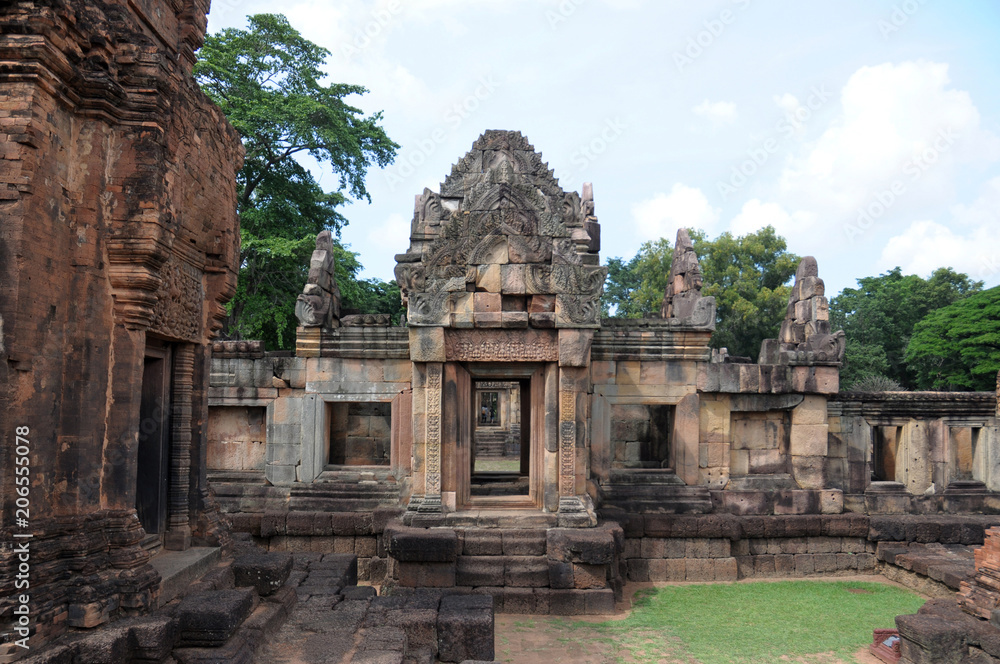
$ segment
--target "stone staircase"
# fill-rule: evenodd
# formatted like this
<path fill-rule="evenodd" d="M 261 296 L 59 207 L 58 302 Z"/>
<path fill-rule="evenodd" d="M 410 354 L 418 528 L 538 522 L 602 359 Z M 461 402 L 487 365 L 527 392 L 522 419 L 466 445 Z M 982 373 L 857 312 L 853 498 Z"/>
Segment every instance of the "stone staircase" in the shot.
<path fill-rule="evenodd" d="M 477 429 L 474 435 L 476 458 L 502 458 L 506 455 L 507 441 L 510 434 L 504 430 L 499 430 Z"/>
<path fill-rule="evenodd" d="M 610 478 L 599 485 L 600 501 L 603 506 L 620 508 L 629 511 L 647 513 L 692 514 L 706 514 L 712 512 L 713 504 L 709 488 L 705 486 L 687 486 L 669 469 L 635 469 L 626 471 L 612 471 Z"/>

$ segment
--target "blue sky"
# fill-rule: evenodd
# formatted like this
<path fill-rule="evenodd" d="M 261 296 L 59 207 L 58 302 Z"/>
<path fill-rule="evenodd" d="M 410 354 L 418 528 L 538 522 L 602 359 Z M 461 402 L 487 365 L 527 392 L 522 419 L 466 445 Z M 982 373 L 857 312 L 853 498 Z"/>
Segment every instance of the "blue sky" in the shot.
<path fill-rule="evenodd" d="M 208 30 L 245 26 L 246 14 L 281 10 L 304 36 L 332 51 L 326 67 L 332 81 L 362 84 L 371 92 L 352 101 L 367 112 L 383 110 L 385 131 L 402 146 L 394 166 L 370 171 L 366 182 L 373 201 L 348 205 L 342 240 L 359 253 L 367 276 L 392 279 L 393 255 L 406 250 L 414 195 L 438 185 L 483 129 L 518 129 L 527 136 L 568 191 L 592 181 L 604 257 L 633 257 L 644 240 L 675 236 L 678 226 L 701 228 L 713 237 L 726 230 L 741 235 L 771 223 L 788 241 L 789 251 L 816 257 L 829 295 L 896 266 L 925 277 L 936 267 L 951 266 L 993 286 L 1000 283 L 1000 38 L 1000 3 L 938 0 L 805 2 L 798 0 L 723 0 L 714 2 L 619 0 L 288 0 L 278 3 L 249 0 L 214 0 Z M 332 188 L 337 180 L 327 172 L 319 181 Z"/>

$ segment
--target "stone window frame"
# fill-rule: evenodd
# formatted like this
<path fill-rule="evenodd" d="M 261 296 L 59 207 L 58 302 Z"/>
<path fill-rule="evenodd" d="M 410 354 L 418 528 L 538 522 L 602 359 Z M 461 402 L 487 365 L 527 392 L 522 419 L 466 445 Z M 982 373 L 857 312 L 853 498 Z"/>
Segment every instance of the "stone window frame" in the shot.
<path fill-rule="evenodd" d="M 671 437 L 669 454 L 672 465 L 670 470 L 677 475 L 677 442 L 673 436 L 676 425 L 676 409 L 686 394 L 667 394 L 657 395 L 620 393 L 616 384 L 607 385 L 594 385 L 591 404 L 591 472 L 595 479 L 611 480 L 613 475 L 633 474 L 637 475 L 648 474 L 653 469 L 631 468 L 615 468 L 613 463 L 614 451 L 611 436 L 612 421 L 611 414 L 611 405 L 671 406 L 674 410 L 671 419 Z M 595 456 L 594 438 L 597 434 L 607 442 L 607 468 L 603 466 Z"/>
<path fill-rule="evenodd" d="M 400 391 L 397 384 L 392 384 L 392 388 L 372 391 L 367 393 L 315 393 L 306 395 L 305 399 L 314 401 L 313 407 L 303 408 L 303 429 L 300 477 L 298 481 L 306 483 L 315 482 L 321 474 L 327 477 L 362 471 L 374 471 L 380 474 L 389 474 L 397 467 L 399 442 L 394 435 L 391 425 L 400 416 L 398 403 L 396 399 Z M 387 402 L 391 404 L 390 415 L 390 456 L 388 465 L 346 466 L 331 466 L 327 465 L 329 434 L 329 409 L 327 404 L 333 402 Z M 305 432 L 311 429 L 311 436 Z"/>
<path fill-rule="evenodd" d="M 324 457 L 325 461 L 322 467 L 324 472 L 331 471 L 359 469 L 365 470 L 376 469 L 386 469 L 392 466 L 392 428 L 393 417 L 391 400 L 380 400 L 364 399 L 362 400 L 324 400 L 324 417 L 323 426 L 326 440 Z M 389 451 L 389 456 L 384 463 L 374 464 L 335 464 L 330 461 L 333 451 L 332 447 L 331 430 L 333 425 L 332 408 L 334 404 L 373 404 L 371 403 L 389 404 L 389 433 L 388 437 Z"/>

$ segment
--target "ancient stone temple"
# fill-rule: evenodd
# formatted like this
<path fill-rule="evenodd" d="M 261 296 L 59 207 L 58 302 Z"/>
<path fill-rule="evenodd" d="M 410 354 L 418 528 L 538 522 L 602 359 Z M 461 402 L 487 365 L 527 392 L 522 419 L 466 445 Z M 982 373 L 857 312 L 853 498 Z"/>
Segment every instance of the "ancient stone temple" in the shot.
<path fill-rule="evenodd" d="M 396 276 L 408 311 L 403 327 L 380 316 L 341 316 L 327 237 L 320 235 L 297 309 L 300 323 L 295 354 L 269 353 L 253 342 L 215 342 L 209 391 L 208 476 L 235 528 L 274 550 L 338 551 L 358 555 L 359 576 L 388 589 L 436 587 L 492 595 L 497 611 L 574 614 L 610 611 L 624 581 L 731 580 L 756 577 L 876 572 L 876 543 L 914 540 L 977 545 L 1000 509 L 996 399 L 992 393 L 840 393 L 838 376 L 846 339 L 830 327 L 827 298 L 815 259 L 805 258 L 798 267 L 784 322 L 755 362 L 709 346 L 717 317 L 714 298 L 705 296 L 697 254 L 686 229 L 679 229 L 660 316 L 641 320 L 601 319 L 599 301 L 605 276 L 592 186 L 567 193 L 523 135 L 508 131 L 486 131 L 436 190 L 417 194 L 408 252 L 397 256 Z"/>
<path fill-rule="evenodd" d="M 204 33 L 208 1 L 74 2 L 6 2 L 0 10 L 0 121 L 4 142 L 0 176 L 0 424 L 3 433 L 0 613 L 4 625 L 0 659 L 25 654 L 12 641 L 24 637 L 10 630 L 21 593 L 30 595 L 30 630 L 33 649 L 70 627 L 90 627 L 155 606 L 160 575 L 149 565 L 150 551 L 225 544 L 229 534 L 208 494 L 205 470 L 209 346 L 235 288 L 239 241 L 234 179 L 243 157 L 239 137 L 216 107 L 200 91 L 190 74 Z M 15 573 L 26 559 L 13 553 L 14 543 L 30 549 L 30 587 L 15 585 Z"/>

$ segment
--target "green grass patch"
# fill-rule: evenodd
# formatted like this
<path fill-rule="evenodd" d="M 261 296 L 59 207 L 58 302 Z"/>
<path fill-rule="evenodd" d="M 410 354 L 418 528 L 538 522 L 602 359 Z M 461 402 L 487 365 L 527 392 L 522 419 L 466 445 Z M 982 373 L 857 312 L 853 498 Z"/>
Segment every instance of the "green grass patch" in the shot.
<path fill-rule="evenodd" d="M 475 459 L 474 472 L 510 472 L 517 473 L 520 469 L 520 459 Z"/>
<path fill-rule="evenodd" d="M 638 662 L 653 661 L 662 647 L 676 652 L 679 641 L 686 653 L 704 664 L 772 664 L 785 656 L 793 658 L 824 653 L 850 661 L 854 652 L 870 641 L 873 628 L 893 628 L 895 615 L 914 613 L 925 601 L 912 592 L 885 584 L 865 582 L 784 581 L 774 582 L 673 586 L 651 589 L 638 595 L 631 615 L 625 620 L 593 625 L 603 633 L 616 637 Z"/>

